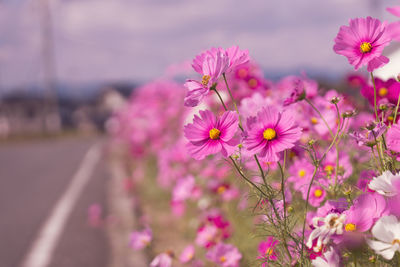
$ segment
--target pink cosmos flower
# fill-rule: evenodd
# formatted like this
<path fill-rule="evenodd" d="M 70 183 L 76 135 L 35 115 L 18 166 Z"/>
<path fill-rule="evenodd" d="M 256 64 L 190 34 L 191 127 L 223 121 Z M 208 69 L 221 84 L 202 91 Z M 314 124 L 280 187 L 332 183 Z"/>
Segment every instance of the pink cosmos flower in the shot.
<path fill-rule="evenodd" d="M 285 99 L 284 104 L 284 106 L 290 105 L 297 102 L 302 100 L 305 98 L 306 94 L 303 81 L 300 79 L 298 79 L 294 81 L 294 88 L 293 88 L 289 98 Z"/>
<path fill-rule="evenodd" d="M 397 101 L 400 91 L 400 83 L 399 83 L 394 79 L 390 79 L 386 81 L 382 80 L 378 78 L 374 79 L 377 91 L 377 100 L 378 102 L 383 99 L 387 99 L 390 103 L 395 104 L 397 103 Z M 368 84 L 364 84 L 361 90 L 361 94 L 368 100 L 371 105 L 374 105 L 374 88 L 372 85 Z"/>
<path fill-rule="evenodd" d="M 225 73 L 230 71 L 240 65 L 247 63 L 249 60 L 248 50 L 240 50 L 238 46 L 234 46 L 225 50 L 221 48 L 212 48 L 196 56 L 192 64 L 193 69 L 203 76 L 201 81 L 193 80 L 186 80 L 185 87 L 189 90 L 185 99 L 185 106 L 193 107 L 198 105 L 204 97 L 209 92 L 210 88 L 216 84 L 220 76 Z"/>
<path fill-rule="evenodd" d="M 354 205 L 348 210 L 343 213 L 346 215 L 345 224 L 345 228 L 344 226 L 346 232 L 353 232 L 355 231 L 360 232 L 364 232 L 370 229 L 377 219 L 386 214 L 386 202 L 384 198 L 380 195 L 376 193 L 368 193 L 359 196 L 354 202 Z"/>
<path fill-rule="evenodd" d="M 147 228 L 142 231 L 133 232 L 131 235 L 130 240 L 130 247 L 135 250 L 139 250 L 144 248 L 149 245 L 152 239 L 152 233 L 151 229 Z"/>
<path fill-rule="evenodd" d="M 215 154 L 219 152 L 225 157 L 232 155 L 238 143 L 238 141 L 234 139 L 234 136 L 238 127 L 238 114 L 232 111 L 226 111 L 220 118 L 216 118 L 212 112 L 208 110 L 200 111 L 200 117 L 195 115 L 193 122 L 185 126 L 184 131 L 185 137 L 190 141 L 187 145 L 188 150 L 192 157 L 198 160 L 204 159 L 207 155 Z"/>
<path fill-rule="evenodd" d="M 184 85 L 189 90 L 185 98 L 185 106 L 193 107 L 198 105 L 205 95 L 207 95 L 210 89 L 217 81 L 220 76 L 225 73 L 229 66 L 229 59 L 227 53 L 221 49 L 213 48 L 195 57 L 193 61 L 192 66 L 194 70 L 202 75 L 202 80 L 200 81 L 188 79 Z"/>
<path fill-rule="evenodd" d="M 398 17 L 400 17 L 400 6 L 392 6 L 394 7 L 390 7 L 386 8 L 387 11 L 394 15 Z"/>
<path fill-rule="evenodd" d="M 400 153 L 400 124 L 396 123 L 390 128 L 389 129 L 386 136 L 386 141 L 388 149 L 396 152 Z"/>
<path fill-rule="evenodd" d="M 246 130 L 247 135 L 243 142 L 243 146 L 249 151 L 254 154 L 258 154 L 267 161 L 277 161 L 278 159 L 277 153 L 285 150 L 294 147 L 294 143 L 298 141 L 301 137 L 302 129 L 296 126 L 292 114 L 288 112 L 280 112 L 272 107 L 267 107 L 258 112 L 255 122 L 253 124 L 247 125 L 251 127 Z"/>
<path fill-rule="evenodd" d="M 326 192 L 321 186 L 317 185 L 312 185 L 311 188 L 309 198 L 308 200 L 310 205 L 317 207 L 325 200 Z M 301 191 L 302 193 L 303 198 L 305 201 L 307 197 L 308 187 L 307 185 L 306 187 L 302 187 Z"/>
<path fill-rule="evenodd" d="M 240 260 L 242 256 L 238 249 L 234 246 L 230 244 L 218 243 L 218 244 L 208 251 L 206 255 L 206 258 L 222 267 L 238 267 L 239 265 Z"/>
<path fill-rule="evenodd" d="M 385 46 L 389 45 L 391 38 L 386 29 L 386 23 L 382 23 L 377 19 L 368 17 L 366 18 L 361 18 L 351 19 L 349 23 L 351 26 L 341 26 L 338 34 L 335 39 L 334 51 L 338 54 L 346 56 L 350 64 L 354 66 L 356 70 L 365 65 L 367 65 L 367 69 L 370 73 L 375 69 L 380 67 L 389 62 L 389 58 L 382 56 L 382 52 Z"/>
<path fill-rule="evenodd" d="M 195 188 L 195 180 L 193 176 L 191 175 L 186 176 L 188 177 L 178 179 L 172 192 L 172 201 L 184 201 L 192 196 L 192 194 Z"/>
<path fill-rule="evenodd" d="M 173 254 L 172 252 L 165 252 L 156 256 L 150 264 L 150 267 L 170 267 L 172 266 L 172 262 Z"/>
<path fill-rule="evenodd" d="M 219 233 L 218 228 L 214 225 L 206 224 L 208 225 L 203 226 L 198 229 L 197 234 L 195 241 L 196 244 L 203 247 L 207 248 L 212 246 L 214 245 Z"/>
<path fill-rule="evenodd" d="M 188 245 L 188 246 L 184 248 L 184 249 L 180 255 L 179 259 L 181 263 L 186 263 L 190 261 L 194 258 L 195 250 L 194 246 L 192 245 Z"/>
<path fill-rule="evenodd" d="M 311 180 L 313 175 L 314 167 L 310 162 L 303 158 L 304 159 L 299 159 L 293 162 L 289 169 L 289 173 L 290 175 L 288 179 L 289 182 L 293 183 L 293 185 L 294 189 L 299 191 L 300 190 L 305 187 L 307 187 Z"/>
<path fill-rule="evenodd" d="M 268 265 L 268 261 L 275 261 L 279 258 L 277 258 L 278 255 L 276 251 L 275 252 L 275 248 L 279 243 L 279 241 L 275 239 L 271 236 L 269 236 L 266 241 L 263 241 L 259 243 L 258 250 L 259 254 L 258 259 L 259 259 L 263 260 L 262 267 L 267 267 Z"/>
<path fill-rule="evenodd" d="M 249 62 L 249 55 L 248 50 L 240 50 L 238 46 L 233 46 L 231 47 L 226 49 L 226 52 L 228 56 L 229 60 L 229 66 L 227 71 L 230 71 L 234 69 L 239 66 L 240 66 Z"/>

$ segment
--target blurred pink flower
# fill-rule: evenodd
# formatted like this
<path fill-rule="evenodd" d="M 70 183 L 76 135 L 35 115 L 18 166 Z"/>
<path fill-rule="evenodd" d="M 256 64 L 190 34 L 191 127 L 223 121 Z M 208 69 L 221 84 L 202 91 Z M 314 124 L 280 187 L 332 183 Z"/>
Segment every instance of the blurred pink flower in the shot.
<path fill-rule="evenodd" d="M 370 17 L 362 18 L 351 19 L 349 23 L 351 26 L 341 26 L 338 34 L 335 39 L 334 51 L 338 54 L 346 56 L 350 64 L 354 66 L 356 70 L 365 65 L 368 65 L 367 69 L 370 73 L 375 69 L 380 67 L 389 62 L 388 58 L 382 55 L 382 52 L 385 46 L 389 45 L 391 38 L 386 29 L 386 23 L 382 23 L 377 19 Z"/>
<path fill-rule="evenodd" d="M 218 244 L 209 250 L 206 255 L 206 258 L 222 267 L 238 267 L 239 265 L 240 260 L 242 256 L 238 249 L 234 246 L 230 244 L 218 243 Z"/>
<path fill-rule="evenodd" d="M 386 8 L 387 11 L 394 15 L 398 17 L 400 17 L 400 6 L 392 6 L 394 7 L 390 7 Z"/>
<path fill-rule="evenodd" d="M 267 107 L 258 112 L 256 120 L 250 128 L 246 129 L 246 136 L 243 141 L 243 147 L 254 154 L 258 154 L 267 161 L 277 161 L 278 159 L 277 153 L 293 147 L 295 142 L 296 142 L 301 138 L 302 129 L 296 126 L 293 116 L 288 112 L 280 112 L 276 109 L 272 107 Z"/>
<path fill-rule="evenodd" d="M 229 58 L 227 52 L 220 48 L 212 48 L 204 52 L 194 58 L 192 65 L 195 71 L 202 75 L 201 81 L 193 80 L 190 79 L 186 81 L 185 86 L 189 90 L 185 98 L 185 106 L 193 107 L 198 105 L 204 97 L 206 95 L 207 95 L 210 89 L 218 80 L 221 75 L 226 72 L 229 67 Z"/>
<path fill-rule="evenodd" d="M 380 195 L 376 193 L 368 193 L 359 196 L 354 202 L 354 205 L 348 210 L 343 213 L 346 215 L 345 226 L 345 232 L 353 232 L 355 231 L 360 232 L 364 232 L 369 230 L 378 218 L 387 213 L 386 206 L 386 202 L 384 198 Z"/>
<path fill-rule="evenodd" d="M 150 264 L 150 267 L 171 267 L 172 265 L 172 259 L 173 255 L 172 252 L 165 252 L 156 256 Z"/>
<path fill-rule="evenodd" d="M 233 139 L 238 127 L 238 116 L 236 112 L 230 111 L 226 111 L 220 118 L 216 118 L 212 112 L 208 110 L 200 111 L 200 117 L 195 115 L 193 122 L 185 126 L 184 131 L 185 137 L 190 141 L 187 145 L 188 150 L 192 157 L 198 160 L 204 159 L 207 155 L 215 154 L 219 152 L 225 157 L 232 155 L 239 141 Z"/>
<path fill-rule="evenodd" d="M 188 246 L 184 248 L 184 249 L 180 255 L 179 259 L 181 263 L 186 263 L 190 261 L 194 258 L 195 250 L 194 246 L 192 245 L 188 245 Z"/>
<path fill-rule="evenodd" d="M 276 251 L 275 252 L 275 248 L 279 243 L 279 241 L 275 239 L 271 236 L 269 236 L 266 241 L 259 242 L 258 249 L 259 254 L 258 259 L 262 259 L 262 267 L 264 267 L 268 266 L 268 261 L 275 261 L 279 258 L 277 258 L 278 255 Z"/>
<path fill-rule="evenodd" d="M 102 209 L 100 205 L 100 204 L 91 204 L 88 210 L 88 219 L 89 225 L 93 227 L 97 227 L 101 225 L 102 223 L 102 217 L 101 219 L 102 213 Z"/>
<path fill-rule="evenodd" d="M 392 125 L 392 127 L 388 129 L 388 131 L 386 137 L 386 141 L 388 149 L 396 152 L 400 153 L 400 124 L 396 123 L 397 124 Z"/>
<path fill-rule="evenodd" d="M 374 79 L 375 83 L 377 92 L 377 100 L 378 102 L 383 99 L 387 99 L 390 103 L 395 104 L 396 104 L 400 93 L 400 83 L 398 82 L 394 79 L 389 79 L 386 81 L 377 78 Z M 369 102 L 373 107 L 374 104 L 374 89 L 373 85 L 368 84 L 364 84 L 361 89 L 361 93 Z"/>
<path fill-rule="evenodd" d="M 132 233 L 130 237 L 130 247 L 135 250 L 139 250 L 144 248 L 149 245 L 152 239 L 152 233 L 151 229 L 147 228 L 142 231 L 137 231 Z"/>

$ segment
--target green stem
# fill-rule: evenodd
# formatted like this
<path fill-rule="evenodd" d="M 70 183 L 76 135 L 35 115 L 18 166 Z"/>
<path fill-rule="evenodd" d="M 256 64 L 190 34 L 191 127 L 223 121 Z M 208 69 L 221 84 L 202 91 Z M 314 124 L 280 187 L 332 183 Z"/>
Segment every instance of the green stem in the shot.
<path fill-rule="evenodd" d="M 215 86 L 214 88 L 209 89 L 212 90 L 214 90 L 219 98 L 226 112 L 228 110 L 221 96 L 217 90 Z"/>
<path fill-rule="evenodd" d="M 379 120 L 377 108 L 377 91 L 374 78 L 373 72 L 370 72 L 371 77 L 373 85 L 374 91 L 374 110 L 376 118 L 376 122 L 379 122 Z"/>
<path fill-rule="evenodd" d="M 227 88 L 229 94 L 232 102 L 237 113 L 239 117 L 239 125 L 240 129 L 242 129 L 243 131 L 243 129 L 241 121 L 240 116 L 236 102 L 232 94 L 229 86 L 227 81 L 225 73 L 222 74 Z"/>
<path fill-rule="evenodd" d="M 392 124 L 395 124 L 396 123 L 396 119 L 398 110 L 400 103 L 400 91 L 399 94 L 397 104 L 395 110 L 394 118 Z"/>
<path fill-rule="evenodd" d="M 267 197 L 267 195 L 256 185 L 244 175 L 242 170 L 239 167 L 233 158 L 231 156 L 229 157 L 234 165 L 235 168 L 242 178 L 244 179 L 256 189 L 265 197 Z"/>
<path fill-rule="evenodd" d="M 334 136 L 333 132 L 332 130 L 325 119 L 321 113 L 312 103 L 309 99 L 305 98 L 305 100 L 313 109 L 319 116 L 321 118 L 328 129 L 330 134 L 333 139 Z"/>

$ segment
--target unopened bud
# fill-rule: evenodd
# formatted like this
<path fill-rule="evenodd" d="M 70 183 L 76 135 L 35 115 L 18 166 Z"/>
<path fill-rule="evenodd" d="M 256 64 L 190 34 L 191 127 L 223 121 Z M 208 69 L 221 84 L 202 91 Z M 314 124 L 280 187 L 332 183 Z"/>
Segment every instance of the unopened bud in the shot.
<path fill-rule="evenodd" d="M 312 139 L 308 141 L 308 145 L 311 146 L 315 144 L 316 140 Z"/>
<path fill-rule="evenodd" d="M 288 212 L 290 213 L 294 211 L 294 208 L 291 206 L 290 205 L 287 209 Z"/>
<path fill-rule="evenodd" d="M 370 130 L 371 131 L 375 128 L 376 124 L 373 122 L 371 122 L 366 125 L 366 129 Z"/>
<path fill-rule="evenodd" d="M 329 101 L 333 104 L 336 104 L 340 102 L 340 98 L 338 97 L 334 97 Z"/>
<path fill-rule="evenodd" d="M 372 257 L 368 257 L 370 258 L 368 259 L 371 263 L 375 263 L 376 261 L 376 257 L 374 256 L 370 256 Z"/>
<path fill-rule="evenodd" d="M 356 111 L 354 110 L 350 111 L 347 111 L 342 114 L 343 118 L 348 118 L 352 117 L 356 115 Z"/>
<path fill-rule="evenodd" d="M 351 194 L 353 190 L 352 187 L 348 186 L 350 187 L 345 188 L 343 191 L 344 195 L 348 196 L 349 195 Z"/>
<path fill-rule="evenodd" d="M 387 110 L 388 106 L 385 104 L 380 104 L 379 106 L 379 110 L 383 111 L 386 110 Z"/>
<path fill-rule="evenodd" d="M 242 148 L 244 146 L 242 144 L 238 144 L 238 148 Z"/>

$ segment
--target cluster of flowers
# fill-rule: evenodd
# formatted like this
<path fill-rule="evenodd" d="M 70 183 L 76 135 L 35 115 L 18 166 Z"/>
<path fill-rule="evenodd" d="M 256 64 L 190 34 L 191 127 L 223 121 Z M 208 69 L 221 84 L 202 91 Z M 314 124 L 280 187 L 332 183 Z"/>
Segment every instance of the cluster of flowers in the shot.
<path fill-rule="evenodd" d="M 164 80 L 155 82 L 138 90 L 127 109 L 118 114 L 119 127 L 115 133 L 130 140 L 134 156 L 155 155 L 158 163 L 158 184 L 171 192 L 171 210 L 177 216 L 183 215 L 187 201 L 198 202 L 199 222 L 195 240 L 184 250 L 179 258 L 180 262 L 194 266 L 203 266 L 203 261 L 196 254 L 196 246 L 206 250 L 206 258 L 219 266 L 239 266 L 242 255 L 236 247 L 228 243 L 234 230 L 224 216 L 220 203 L 248 194 L 256 197 L 257 201 L 255 205 L 265 239 L 259 245 L 259 259 L 261 265 L 338 266 L 349 264 L 365 266 L 375 264 L 393 266 L 400 265 L 400 259 L 393 256 L 400 253 L 400 175 L 398 171 L 400 156 L 400 130 L 398 110 L 400 99 L 400 83 L 397 79 L 381 80 L 374 77 L 373 71 L 388 63 L 389 59 L 382 55 L 383 48 L 393 41 L 400 41 L 398 21 L 388 25 L 373 17 L 351 19 L 349 26 L 342 26 L 335 40 L 334 52 L 347 57 L 356 70 L 365 65 L 372 78 L 355 75 L 349 76 L 349 85 L 359 87 L 370 105 L 363 110 L 352 97 L 333 90 L 320 90 L 318 84 L 305 75 L 286 77 L 275 83 L 265 79 L 256 63 L 249 58 L 249 54 L 235 46 L 227 49 L 213 48 L 200 54 L 193 60 L 192 67 L 200 76 L 199 80 L 191 79 L 185 82 L 187 93 L 185 97 L 181 86 Z M 133 232 L 131 244 L 134 249 L 142 249 L 151 242 L 152 232 L 148 228 L 140 232 Z M 154 259 L 150 266 L 172 266 L 173 253 L 164 251 Z M 228 180 L 231 168 L 249 189 L 245 190 Z M 387 9 L 399 17 L 400 7 Z M 246 208 L 246 203 L 240 202 L 238 208 Z"/>

